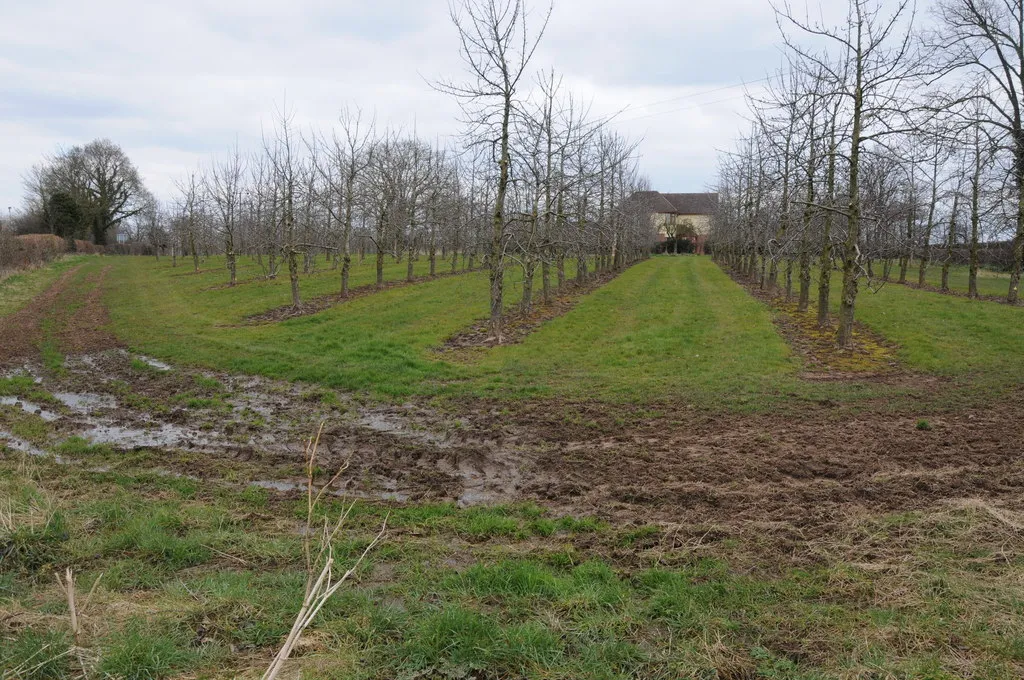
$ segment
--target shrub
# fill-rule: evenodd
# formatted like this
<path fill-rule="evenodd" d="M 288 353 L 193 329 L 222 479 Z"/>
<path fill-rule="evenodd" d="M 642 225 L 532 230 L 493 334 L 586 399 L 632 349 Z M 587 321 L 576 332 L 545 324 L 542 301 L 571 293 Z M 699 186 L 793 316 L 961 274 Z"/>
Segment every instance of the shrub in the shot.
<path fill-rule="evenodd" d="M 0 236 L 0 269 L 19 269 L 43 264 L 51 261 L 68 250 L 66 241 L 58 236 L 50 234 L 31 234 L 16 237 L 3 232 Z"/>

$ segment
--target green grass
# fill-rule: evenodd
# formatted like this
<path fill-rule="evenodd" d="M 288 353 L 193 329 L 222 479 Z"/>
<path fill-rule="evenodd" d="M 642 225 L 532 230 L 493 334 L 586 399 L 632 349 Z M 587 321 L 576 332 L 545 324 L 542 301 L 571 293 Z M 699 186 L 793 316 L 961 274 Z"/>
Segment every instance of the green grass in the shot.
<path fill-rule="evenodd" d="M 1005 297 L 1009 288 L 1009 273 L 979 267 L 977 282 L 979 295 Z M 954 265 L 950 266 L 949 285 L 951 291 L 963 293 L 967 293 L 969 289 L 969 267 L 965 265 Z M 937 288 L 941 287 L 942 262 L 931 262 L 926 271 L 926 284 Z M 915 285 L 918 281 L 919 269 L 919 261 L 914 261 L 908 271 L 907 280 Z M 890 275 L 893 281 L 897 280 L 899 275 L 898 263 L 895 263 Z M 879 265 L 875 273 L 881 275 L 881 269 Z"/>
<path fill-rule="evenodd" d="M 898 346 L 898 357 L 911 369 L 986 385 L 1016 384 L 1024 373 L 1024 308 L 987 301 L 973 301 L 967 298 L 920 290 L 895 284 L 887 284 L 877 294 L 863 288 L 855 306 L 857 318 Z M 838 309 L 838 279 L 832 286 L 834 308 Z"/>
<path fill-rule="evenodd" d="M 813 561 L 762 551 L 755 532 L 704 545 L 700 551 L 655 540 L 659 527 L 615 527 L 580 518 L 559 517 L 531 504 L 461 510 L 449 504 L 397 507 L 360 501 L 334 551 L 340 568 L 350 564 L 389 511 L 394 530 L 352 581 L 319 613 L 291 669 L 311 678 L 441 678 L 462 677 L 573 678 L 727 677 L 816 678 L 846 677 L 1017 678 L 1024 672 L 1024 595 L 1020 538 L 985 511 L 968 508 L 857 517 L 845 532 L 815 546 Z M 61 655 L 69 646 L 65 597 L 53 581 L 52 573 L 73 566 L 83 594 L 99 580 L 85 615 L 83 645 L 102 678 L 253 677 L 266 665 L 288 631 L 301 600 L 304 580 L 300 537 L 294 527 L 305 501 L 237 487 L 223 481 L 196 481 L 186 490 L 127 464 L 105 473 L 40 460 L 28 465 L 0 459 L 0 488 L 16 532 L 0 530 L 0 544 L 9 546 L 0 562 L 0 617 L 14 614 L 20 625 L 0 629 L 0 667 L 35 669 L 16 678 L 75 678 L 77 659 Z"/>
<path fill-rule="evenodd" d="M 0 377 L 0 396 L 14 396 L 23 398 L 36 403 L 57 404 L 61 403 L 53 395 L 39 387 L 32 376 L 23 374 L 17 374 L 6 377 Z"/>
<path fill-rule="evenodd" d="M 0 318 L 16 312 L 37 295 L 42 292 L 66 271 L 89 260 L 88 256 L 65 256 L 46 266 L 12 274 L 0 280 Z"/>
<path fill-rule="evenodd" d="M 622 400 L 664 399 L 741 400 L 794 383 L 798 364 L 775 332 L 768 312 L 703 258 L 660 258 L 638 265 L 582 301 L 572 312 L 543 326 L 521 345 L 498 348 L 457 359 L 433 352 L 446 338 L 486 314 L 486 274 L 481 272 L 385 291 L 307 317 L 261 326 L 234 326 L 245 316 L 287 301 L 282 281 L 208 290 L 214 275 L 189 276 L 147 259 L 125 258 L 117 260 L 108 300 L 117 332 L 139 350 L 169 360 L 312 382 L 389 397 L 423 394 L 528 396 L 545 395 Z M 518 272 L 510 271 L 506 288 L 509 305 L 519 300 Z M 308 287 L 337 284 L 323 273 L 303 282 Z M 373 274 L 367 263 L 353 273 L 353 286 Z"/>
<path fill-rule="evenodd" d="M 108 299 L 114 324 L 120 335 L 141 350 L 169 360 L 229 370 L 302 380 L 353 390 L 368 390 L 380 395 L 400 395 L 441 389 L 441 382 L 464 372 L 430 356 L 430 349 L 480 316 L 485 306 L 466 303 L 485 295 L 485 274 L 473 273 L 386 291 L 358 299 L 311 316 L 268 325 L 231 327 L 250 315 L 288 302 L 286 286 L 282 280 L 244 284 L 232 289 L 203 290 L 224 277 L 220 272 L 196 276 L 139 258 L 121 258 L 112 274 L 112 290 Z M 338 286 L 336 273 L 325 273 L 303 280 L 303 295 L 331 292 Z M 354 287 L 374 280 L 375 274 L 370 260 L 354 268 L 351 281 Z M 388 264 L 389 280 L 404 276 L 404 264 Z M 145 329 L 136 323 L 143 313 L 150 317 Z"/>
<path fill-rule="evenodd" d="M 725 409 L 771 409 L 793 397 L 855 401 L 883 396 L 931 397 L 909 388 L 863 383 L 825 384 L 801 381 L 801 364 L 775 330 L 769 310 L 748 295 L 705 257 L 657 257 L 632 267 L 610 283 L 584 297 L 570 312 L 544 324 L 519 344 L 450 354 L 436 352 L 445 339 L 483 317 L 487 306 L 486 272 L 476 272 L 378 292 L 312 315 L 272 324 L 244 325 L 244 317 L 288 302 L 287 279 L 243 283 L 232 289 L 223 287 L 225 273 L 217 267 L 200 273 L 147 258 L 120 257 L 87 260 L 76 281 L 98 267 L 111 265 L 106 297 L 115 330 L 132 348 L 173 362 L 322 384 L 322 399 L 334 399 L 330 389 L 343 389 L 389 400 L 424 395 L 518 398 L 544 397 L 638 403 L 665 401 Z M 1024 371 L 1024 310 L 889 284 L 876 294 L 864 289 L 858 301 L 857 318 L 899 346 L 899 358 L 909 369 L 955 378 L 960 384 L 985 390 L 1013 384 Z M 301 279 L 304 297 L 336 290 L 338 273 L 327 270 Z M 199 408 L 221 408 L 213 379 L 180 398 Z M 352 286 L 373 282 L 375 274 L 371 258 L 353 268 Z M 508 271 L 506 303 L 515 305 L 521 292 L 519 270 Z M 63 359 L 57 345 L 43 340 L 46 364 L 57 370 Z M 388 260 L 387 279 L 403 279 L 405 265 Z M 245 279 L 259 272 L 253 263 L 244 262 Z M 136 361 L 139 372 L 153 370 L 145 362 Z M 45 327 L 60 325 L 57 318 L 46 320 Z"/>
<path fill-rule="evenodd" d="M 135 349 L 171 361 L 321 384 L 386 399 L 422 395 L 570 398 L 621 402 L 680 401 L 712 408 L 768 409 L 794 395 L 809 399 L 855 400 L 913 393 L 913 389 L 864 383 L 823 385 L 799 380 L 801 365 L 771 323 L 771 312 L 748 295 L 706 257 L 657 257 L 632 267 L 610 283 L 583 298 L 572 311 L 543 325 L 520 344 L 450 355 L 434 351 L 448 337 L 484 316 L 487 303 L 486 272 L 478 272 L 375 293 L 309 316 L 260 326 L 240 325 L 245 317 L 288 302 L 287 281 L 282 278 L 223 288 L 224 272 L 216 268 L 194 276 L 189 269 L 141 258 L 114 258 L 107 298 L 116 332 Z M 858 303 L 858 318 L 901 347 L 899 357 L 911 369 L 975 381 L 986 389 L 1024 373 L 1023 310 L 889 285 L 876 295 L 864 289 Z M 325 271 L 301 279 L 304 297 L 334 291 L 338 273 Z M 372 282 L 375 275 L 371 258 L 353 268 L 352 286 Z M 520 273 L 511 269 L 506 282 L 507 304 L 517 303 Z M 388 263 L 388 279 L 404 278 L 404 264 Z"/>
<path fill-rule="evenodd" d="M 750 297 L 708 259 L 659 257 L 631 268 L 613 282 L 589 295 L 571 313 L 551 321 L 521 344 L 494 349 L 480 359 L 482 390 L 491 393 L 542 392 L 581 398 L 593 397 L 640 401 L 649 398 L 665 397 L 703 403 L 713 400 L 742 400 L 767 391 L 793 389 L 799 364 L 772 325 L 770 312 Z"/>

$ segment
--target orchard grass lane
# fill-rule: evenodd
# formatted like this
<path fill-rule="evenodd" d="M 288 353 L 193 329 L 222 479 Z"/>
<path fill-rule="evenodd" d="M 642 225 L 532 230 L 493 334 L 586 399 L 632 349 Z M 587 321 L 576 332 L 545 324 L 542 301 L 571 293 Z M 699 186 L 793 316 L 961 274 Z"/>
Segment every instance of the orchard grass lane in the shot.
<path fill-rule="evenodd" d="M 355 299 L 314 315 L 263 325 L 244 325 L 244 317 L 288 303 L 288 277 L 224 288 L 225 273 L 217 268 L 194 276 L 186 268 L 143 258 L 104 258 L 113 265 L 106 298 L 117 334 L 136 349 L 168 360 L 232 371 L 313 382 L 390 399 L 421 395 L 524 397 L 535 396 L 632 402 L 667 401 L 746 409 L 779 404 L 791 396 L 853 400 L 914 392 L 914 388 L 866 383 L 819 384 L 800 380 L 801 360 L 791 352 L 772 324 L 772 312 L 747 294 L 707 258 L 661 256 L 635 265 L 607 284 L 583 297 L 571 311 L 542 325 L 522 343 L 454 355 L 436 352 L 445 339 L 486 315 L 487 293 L 485 271 L 424 281 Z M 899 346 L 899 356 L 905 367 L 991 388 L 1007 385 L 1024 372 L 1024 309 L 891 285 L 876 293 L 865 291 L 858 300 L 857 318 Z M 303 297 L 336 292 L 339 272 L 324 271 L 301 279 Z M 352 287 L 375 281 L 372 258 L 352 268 Z M 506 283 L 507 305 L 518 304 L 520 272 L 510 269 Z M 388 262 L 387 280 L 404 279 L 405 264 Z"/>
<path fill-rule="evenodd" d="M 88 258 L 84 256 L 65 256 L 45 266 L 12 273 L 0 280 L 0 318 L 16 312 L 51 285 L 59 276 L 69 269 L 86 262 Z"/>
<path fill-rule="evenodd" d="M 445 339 L 483 316 L 486 309 L 486 273 L 480 272 L 422 282 L 356 299 L 312 316 L 259 326 L 240 325 L 244 317 L 287 301 L 286 281 L 251 283 L 233 288 L 209 288 L 225 278 L 223 272 L 191 276 L 150 259 L 117 259 L 107 300 L 118 334 L 136 349 L 168 360 L 307 381 L 384 396 L 403 396 L 412 394 L 543 395 L 619 400 L 672 399 L 744 400 L 790 382 L 795 389 L 799 363 L 772 327 L 770 313 L 706 259 L 665 257 L 638 264 L 583 299 L 568 314 L 545 324 L 521 345 L 500 347 L 456 358 L 435 352 Z M 520 273 L 510 270 L 506 286 L 508 305 L 518 303 Z M 374 276 L 368 262 L 353 271 L 353 286 Z M 303 281 L 303 295 L 324 287 L 325 274 Z"/>

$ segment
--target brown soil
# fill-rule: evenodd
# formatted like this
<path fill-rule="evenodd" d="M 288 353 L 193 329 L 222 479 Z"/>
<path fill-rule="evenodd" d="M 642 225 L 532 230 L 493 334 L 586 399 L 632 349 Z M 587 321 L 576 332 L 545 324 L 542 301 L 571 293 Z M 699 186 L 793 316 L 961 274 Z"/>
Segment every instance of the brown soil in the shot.
<path fill-rule="evenodd" d="M 42 326 L 43 319 L 54 309 L 55 303 L 66 291 L 69 283 L 78 271 L 80 266 L 67 271 L 45 291 L 15 313 L 0 320 L 0 364 L 20 357 L 24 357 L 36 354 L 43 337 Z"/>
<path fill-rule="evenodd" d="M 110 269 L 109 265 L 97 273 L 92 273 L 83 280 L 82 292 L 78 297 L 77 302 L 80 306 L 57 326 L 57 343 L 60 350 L 67 354 L 82 354 L 121 346 L 121 344 L 109 329 L 110 319 L 106 308 L 103 304 L 102 299 L 105 281 Z"/>
<path fill-rule="evenodd" d="M 995 498 L 1019 509 L 1024 507 L 1024 392 L 1018 392 L 1016 402 L 929 419 L 931 430 L 917 430 L 918 415 L 873 413 L 839 417 L 829 409 L 811 408 L 801 417 L 781 419 L 771 416 L 696 418 L 673 427 L 654 422 L 602 437 L 565 442 L 540 459 L 524 490 L 540 500 L 576 511 L 590 511 L 624 520 L 733 524 L 779 522 L 809 533 L 824 531 L 852 513 L 905 511 L 926 508 L 948 499 Z"/>
<path fill-rule="evenodd" d="M 476 270 L 465 269 L 454 272 L 449 271 L 430 276 L 416 277 L 411 281 L 405 279 L 401 280 L 385 281 L 380 287 L 376 283 L 350 288 L 348 294 L 344 296 L 339 293 L 315 297 L 301 303 L 300 306 L 286 305 L 246 317 L 246 324 L 255 324 L 274 323 L 293 318 L 315 314 L 337 305 L 386 290 L 419 284 L 427 281 L 466 274 Z"/>
<path fill-rule="evenodd" d="M 570 312 L 584 296 L 609 282 L 625 270 L 592 274 L 585 284 L 572 282 L 556 292 L 547 305 L 538 299 L 529 312 L 524 312 L 521 308 L 505 312 L 502 319 L 502 333 L 500 339 L 492 333 L 489 320 L 485 319 L 477 322 L 447 339 L 437 351 L 442 352 L 457 352 L 475 348 L 514 344 L 520 343 L 530 334 L 546 322 Z M 534 291 L 536 296 L 540 291 Z"/>

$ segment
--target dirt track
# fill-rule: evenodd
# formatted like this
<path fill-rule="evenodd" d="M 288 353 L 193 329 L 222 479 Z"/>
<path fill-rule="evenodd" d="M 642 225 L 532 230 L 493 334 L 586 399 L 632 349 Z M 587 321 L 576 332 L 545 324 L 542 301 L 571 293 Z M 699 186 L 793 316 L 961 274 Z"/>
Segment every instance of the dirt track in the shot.
<path fill-rule="evenodd" d="M 453 500 L 465 505 L 533 500 L 559 512 L 597 515 L 616 522 L 730 526 L 744 532 L 773 526 L 804 538 L 828 533 L 851 514 L 915 510 L 973 498 L 1024 511 L 1024 393 L 985 409 L 946 414 L 872 412 L 852 414 L 832 405 L 808 405 L 795 417 L 722 415 L 690 410 L 655 418 L 629 417 L 621 425 L 624 408 L 597 404 L 474 402 L 443 414 L 424 404 L 365 405 L 342 394 L 328 400 L 318 388 L 182 368 L 140 370 L 105 329 L 106 313 L 100 300 L 103 273 L 92 276 L 76 291 L 69 290 L 71 271 L 0 328 L 0 373 L 31 371 L 48 392 L 70 394 L 86 406 L 59 409 L 52 422 L 53 443 L 76 433 L 118 448 L 156 450 L 161 468 L 196 476 L 220 475 L 229 467 L 239 479 L 290 492 L 301 468 L 302 442 L 323 418 L 329 423 L 322 446 L 325 469 L 350 461 L 349 492 L 396 501 Z M 45 322 L 53 324 L 60 349 L 72 354 L 60 376 L 42 369 L 37 356 Z M 218 380 L 220 387 L 197 391 L 197 377 Z M 928 418 L 931 430 L 917 429 L 919 418 Z M 186 393 L 218 404 L 175 397 Z M 31 414 L 35 405 L 19 405 Z"/>
<path fill-rule="evenodd" d="M 102 301 L 103 285 L 110 267 L 84 277 L 76 286 L 75 280 L 81 266 L 68 270 L 45 291 L 21 309 L 0 321 L 0 366 L 26 358 L 37 356 L 44 338 L 44 326 L 51 325 L 49 331 L 59 350 L 66 353 L 80 353 L 121 346 L 107 328 L 109 317 Z"/>

